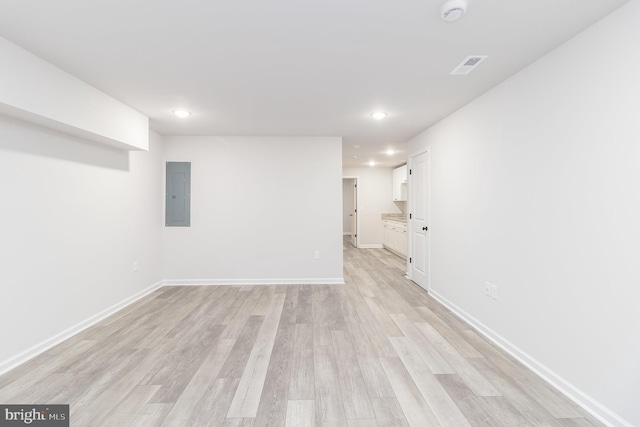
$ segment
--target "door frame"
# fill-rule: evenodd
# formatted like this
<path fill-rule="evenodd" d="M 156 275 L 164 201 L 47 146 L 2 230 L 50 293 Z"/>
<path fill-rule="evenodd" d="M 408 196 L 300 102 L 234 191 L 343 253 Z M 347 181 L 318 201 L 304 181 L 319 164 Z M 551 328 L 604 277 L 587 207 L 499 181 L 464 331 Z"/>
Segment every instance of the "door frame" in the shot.
<path fill-rule="evenodd" d="M 428 173 L 427 182 L 428 189 L 427 206 L 428 218 L 431 219 L 431 197 L 432 193 L 431 182 L 431 150 L 427 148 L 425 149 L 421 149 L 409 155 L 407 163 L 410 172 L 413 167 L 413 163 L 418 156 L 426 153 L 428 154 L 427 159 Z M 427 266 L 427 291 L 431 291 L 431 242 L 430 237 L 431 233 L 426 233 L 427 245 L 427 258 L 425 262 Z M 408 245 L 408 254 L 406 263 L 407 267 L 407 277 L 413 281 L 412 273 L 413 273 L 409 259 L 414 257 L 413 239 L 409 238 Z M 409 173 L 407 183 L 407 209 L 408 213 L 412 212 L 414 202 L 412 199 L 411 187 L 413 184 L 413 175 Z M 412 221 L 408 219 L 407 230 L 408 235 L 411 236 L 413 230 Z"/>
<path fill-rule="evenodd" d="M 355 199 L 356 204 L 354 207 L 354 211 L 356 218 L 356 228 L 355 232 L 356 236 L 356 248 L 360 248 L 360 225 L 361 221 L 359 219 L 359 213 L 357 210 L 360 203 L 359 179 L 359 176 L 342 176 L 343 181 L 346 179 L 351 179 L 355 180 L 356 190 L 356 195 Z"/>

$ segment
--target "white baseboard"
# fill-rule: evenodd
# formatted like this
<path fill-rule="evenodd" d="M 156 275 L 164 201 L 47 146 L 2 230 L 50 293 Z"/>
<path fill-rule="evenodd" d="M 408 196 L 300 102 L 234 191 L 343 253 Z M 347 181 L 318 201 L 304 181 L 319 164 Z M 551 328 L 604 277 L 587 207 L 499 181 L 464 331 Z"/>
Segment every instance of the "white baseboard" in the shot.
<path fill-rule="evenodd" d="M 358 244 L 358 249 L 382 249 L 384 245 L 380 244 Z"/>
<path fill-rule="evenodd" d="M 345 285 L 344 278 L 295 278 L 293 279 L 170 279 L 162 281 L 163 286 L 195 286 L 218 285 L 304 285 L 322 285 L 326 284 L 333 285 Z"/>
<path fill-rule="evenodd" d="M 522 363 L 560 392 L 587 411 L 606 425 L 610 426 L 629 427 L 633 427 L 631 424 L 599 402 L 570 383 L 527 353 L 519 348 L 503 337 L 463 310 L 431 289 L 427 292 L 439 302 L 448 308 L 455 314 L 473 327 L 481 334 Z"/>
<path fill-rule="evenodd" d="M 24 363 L 38 355 L 44 352 L 104 319 L 131 304 L 156 290 L 162 286 L 161 280 L 147 288 L 142 290 L 120 302 L 77 324 L 32 347 L 7 360 L 0 362 L 0 375 L 5 373 Z"/>

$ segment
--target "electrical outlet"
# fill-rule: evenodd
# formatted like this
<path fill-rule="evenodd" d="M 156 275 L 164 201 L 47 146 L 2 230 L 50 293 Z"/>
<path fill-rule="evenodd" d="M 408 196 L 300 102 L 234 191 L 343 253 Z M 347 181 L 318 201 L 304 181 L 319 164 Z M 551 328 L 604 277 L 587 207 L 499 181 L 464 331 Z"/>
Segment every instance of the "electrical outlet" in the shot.
<path fill-rule="evenodd" d="M 138 270 L 138 261 L 134 261 L 132 266 L 133 270 L 133 272 L 137 272 Z"/>
<path fill-rule="evenodd" d="M 486 296 L 490 296 L 492 295 L 491 284 L 489 282 L 485 282 L 485 294 Z"/>
<path fill-rule="evenodd" d="M 320 255 L 319 251 L 315 251 L 314 254 L 314 259 L 316 260 L 320 259 Z"/>
<path fill-rule="evenodd" d="M 498 289 L 497 285 L 492 285 L 491 290 L 491 294 L 492 298 L 497 300 L 498 298 Z"/>

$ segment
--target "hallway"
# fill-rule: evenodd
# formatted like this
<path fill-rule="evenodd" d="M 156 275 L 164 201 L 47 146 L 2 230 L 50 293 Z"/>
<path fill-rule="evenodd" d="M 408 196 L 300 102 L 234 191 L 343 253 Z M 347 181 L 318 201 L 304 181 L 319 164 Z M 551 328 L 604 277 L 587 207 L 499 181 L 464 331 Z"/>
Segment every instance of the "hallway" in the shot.
<path fill-rule="evenodd" d="M 490 344 L 404 276 L 405 261 L 382 249 L 357 250 L 344 240 L 344 266 L 346 285 L 220 286 L 164 287 L 1 377 L 0 403 L 52 403 L 71 404 L 71 426 L 304 426 L 492 426 L 594 426 L 601 425 L 527 369 Z"/>

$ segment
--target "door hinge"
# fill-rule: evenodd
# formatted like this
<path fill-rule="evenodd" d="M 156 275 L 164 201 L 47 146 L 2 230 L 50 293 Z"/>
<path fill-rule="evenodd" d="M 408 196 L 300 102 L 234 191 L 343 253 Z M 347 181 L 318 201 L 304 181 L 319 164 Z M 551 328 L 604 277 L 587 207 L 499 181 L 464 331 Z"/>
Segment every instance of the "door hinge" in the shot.
<path fill-rule="evenodd" d="M 409 219 L 412 219 L 412 215 L 410 212 Z"/>
<path fill-rule="evenodd" d="M 412 259 L 410 256 L 409 261 L 411 263 L 412 263 Z"/>
<path fill-rule="evenodd" d="M 354 213 L 357 213 L 357 209 L 354 209 Z"/>
<path fill-rule="evenodd" d="M 355 234 L 354 237 L 357 238 L 357 234 Z"/>
<path fill-rule="evenodd" d="M 409 173 L 411 176 L 412 172 L 412 169 L 409 169 Z"/>

